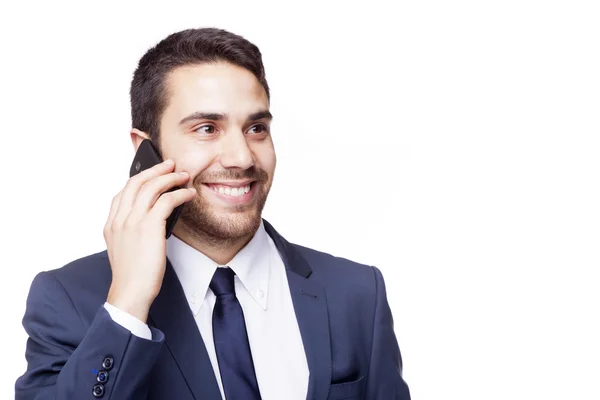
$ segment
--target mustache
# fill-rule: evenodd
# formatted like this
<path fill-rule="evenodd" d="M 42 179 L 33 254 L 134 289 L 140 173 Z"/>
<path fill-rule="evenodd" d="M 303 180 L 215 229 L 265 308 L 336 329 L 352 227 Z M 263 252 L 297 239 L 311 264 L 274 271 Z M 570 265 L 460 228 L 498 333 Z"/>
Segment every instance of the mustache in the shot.
<path fill-rule="evenodd" d="M 217 172 L 215 171 L 206 171 L 195 178 L 194 183 L 214 182 L 225 181 L 245 180 L 262 181 L 268 181 L 268 174 L 263 170 L 253 166 L 245 170 L 236 169 L 226 170 Z"/>

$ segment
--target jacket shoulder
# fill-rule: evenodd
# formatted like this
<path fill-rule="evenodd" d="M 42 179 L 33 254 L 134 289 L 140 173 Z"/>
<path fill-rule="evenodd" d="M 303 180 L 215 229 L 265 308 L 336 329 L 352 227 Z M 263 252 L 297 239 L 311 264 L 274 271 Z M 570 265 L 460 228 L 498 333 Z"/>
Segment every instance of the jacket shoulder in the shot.
<path fill-rule="evenodd" d="M 79 284 L 84 284 L 87 282 L 98 284 L 104 282 L 107 278 L 110 284 L 111 274 L 110 266 L 107 251 L 106 250 L 86 256 L 85 256 L 70 262 L 62 267 L 45 272 L 55 278 L 65 286 L 73 282 Z"/>
<path fill-rule="evenodd" d="M 334 255 L 299 245 L 291 245 L 295 248 L 309 265 L 315 278 L 323 282 L 334 281 L 338 286 L 345 283 L 350 286 L 355 287 L 358 285 L 370 291 L 375 289 L 375 267 Z"/>
<path fill-rule="evenodd" d="M 108 256 L 106 251 L 102 251 L 72 261 L 62 267 L 55 269 L 42 272 L 37 277 L 39 278 L 45 275 L 47 279 L 42 279 L 39 284 L 46 283 L 37 289 L 44 291 L 50 291 L 57 288 L 62 288 L 70 300 L 81 316 L 85 319 L 92 319 L 100 306 L 105 302 L 112 279 L 112 275 Z"/>

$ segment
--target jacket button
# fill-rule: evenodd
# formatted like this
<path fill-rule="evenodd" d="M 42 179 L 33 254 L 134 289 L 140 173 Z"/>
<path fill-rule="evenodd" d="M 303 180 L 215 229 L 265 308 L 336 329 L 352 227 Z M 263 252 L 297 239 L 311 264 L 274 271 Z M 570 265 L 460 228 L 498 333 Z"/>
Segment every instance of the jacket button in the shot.
<path fill-rule="evenodd" d="M 99 398 L 103 397 L 105 390 L 104 385 L 100 384 L 97 384 L 93 386 L 93 390 L 92 392 L 94 397 Z"/>
<path fill-rule="evenodd" d="M 111 357 L 107 357 L 103 359 L 102 365 L 103 369 L 107 371 L 111 370 L 114 365 L 114 359 Z"/>
<path fill-rule="evenodd" d="M 102 370 L 98 372 L 97 377 L 97 381 L 102 384 L 106 383 L 108 380 L 108 372 L 106 371 Z"/>

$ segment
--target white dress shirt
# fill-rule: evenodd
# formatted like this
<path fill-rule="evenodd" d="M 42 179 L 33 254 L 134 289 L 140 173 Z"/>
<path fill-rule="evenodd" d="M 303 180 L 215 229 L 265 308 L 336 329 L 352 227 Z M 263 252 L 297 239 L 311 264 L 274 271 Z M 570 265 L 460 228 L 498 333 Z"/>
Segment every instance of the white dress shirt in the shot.
<path fill-rule="evenodd" d="M 254 237 L 234 258 L 228 265 L 235 273 L 235 290 L 243 311 L 258 384 L 263 400 L 285 400 L 305 399 L 307 394 L 309 373 L 305 352 L 293 305 L 284 264 L 276 246 L 261 224 Z M 212 325 L 212 315 L 216 297 L 209 288 L 213 274 L 219 266 L 203 254 L 172 235 L 167 241 L 167 255 L 180 281 L 208 353 L 223 399 L 225 399 L 213 338 Z M 111 305 L 106 302 L 105 306 L 113 320 L 141 338 L 151 339 L 151 332 L 147 325 L 138 319 Z"/>

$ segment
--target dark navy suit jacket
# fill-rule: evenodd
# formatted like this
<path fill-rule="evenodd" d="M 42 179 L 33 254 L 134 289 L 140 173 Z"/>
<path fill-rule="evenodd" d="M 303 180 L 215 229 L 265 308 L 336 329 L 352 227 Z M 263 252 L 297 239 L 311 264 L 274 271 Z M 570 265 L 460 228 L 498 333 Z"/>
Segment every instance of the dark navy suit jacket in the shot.
<path fill-rule="evenodd" d="M 16 400 L 50 399 L 57 400 L 77 400 L 94 399 L 93 387 L 98 384 L 98 373 L 105 369 L 102 398 L 136 400 L 221 400 L 216 379 L 203 342 L 177 276 L 168 261 L 162 288 L 150 309 L 148 322 L 153 336 L 153 340 L 146 340 L 135 336 L 112 320 L 103 306 L 111 281 L 111 271 L 106 250 L 75 261 L 59 269 L 40 273 L 33 281 L 28 298 L 23 324 L 29 336 L 26 347 L 27 371 L 16 381 Z M 339 399 L 410 400 L 409 390 L 402 377 L 402 364 L 382 275 L 377 268 L 359 264 L 289 243 L 264 220 L 265 228 L 274 241 L 285 264 L 293 302 L 310 372 L 307 400 Z"/>

